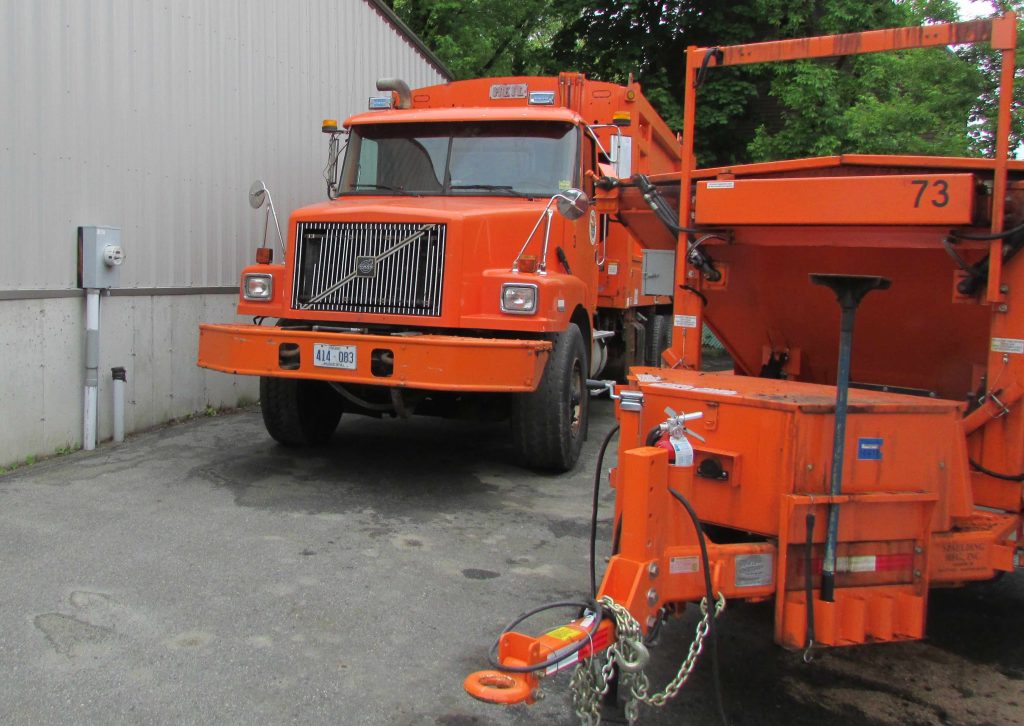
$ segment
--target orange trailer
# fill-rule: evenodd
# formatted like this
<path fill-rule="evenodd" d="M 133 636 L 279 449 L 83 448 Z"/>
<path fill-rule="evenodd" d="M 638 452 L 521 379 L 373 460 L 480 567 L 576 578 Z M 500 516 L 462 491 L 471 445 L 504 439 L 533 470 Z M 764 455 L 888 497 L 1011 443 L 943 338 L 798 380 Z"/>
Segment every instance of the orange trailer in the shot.
<path fill-rule="evenodd" d="M 639 674 L 646 656 L 644 637 L 668 615 L 698 601 L 705 612 L 692 650 L 667 695 L 682 686 L 716 614 L 727 600 L 775 600 L 774 639 L 786 648 L 801 649 L 922 638 L 930 588 L 990 579 L 1020 565 L 1024 463 L 1024 274 L 1024 164 L 1008 159 L 1017 18 L 1011 13 L 997 19 L 688 51 L 682 173 L 604 183 L 597 204 L 617 213 L 653 247 L 678 245 L 673 347 L 663 353 L 669 369 L 635 368 L 618 394 L 619 463 L 610 480 L 616 492 L 613 554 L 585 616 L 541 637 L 506 631 L 497 645 L 494 669 L 473 674 L 464 683 L 475 697 L 496 702 L 533 701 L 542 677 L 573 666 L 578 711 L 590 718 L 613 670 L 592 657 L 604 649 L 627 685 L 627 701 L 659 704 Z M 984 42 L 1003 54 L 996 159 L 841 156 L 698 170 L 693 154 L 698 71 L 720 66 Z M 678 203 L 678 238 L 659 229 L 643 196 L 642 181 L 654 183 Z M 732 355 L 736 370 L 726 374 L 702 372 L 700 331 L 706 321 Z"/>
<path fill-rule="evenodd" d="M 254 316 L 254 325 L 201 325 L 198 364 L 218 371 L 260 376 L 263 416 L 271 436 L 284 445 L 322 444 L 331 438 L 342 412 L 397 416 L 412 414 L 509 416 L 520 460 L 532 467 L 563 471 L 575 465 L 587 428 L 588 379 L 602 375 L 623 380 L 628 365 L 655 361 L 669 334 L 672 297 L 645 295 L 636 236 L 621 221 L 590 208 L 594 179 L 607 174 L 661 174 L 679 170 L 680 144 L 633 83 L 623 86 L 592 81 L 574 72 L 558 76 L 468 80 L 412 90 L 394 78 L 377 84 L 387 94 L 370 100 L 374 110 L 323 125 L 331 140 L 327 201 L 295 211 L 288 225 L 286 250 L 277 264 L 266 246 L 257 251 L 258 263 L 242 270 L 239 314 Z M 265 200 L 266 188 L 257 182 L 251 199 L 258 205 Z M 672 261 L 663 274 L 671 284 Z"/>

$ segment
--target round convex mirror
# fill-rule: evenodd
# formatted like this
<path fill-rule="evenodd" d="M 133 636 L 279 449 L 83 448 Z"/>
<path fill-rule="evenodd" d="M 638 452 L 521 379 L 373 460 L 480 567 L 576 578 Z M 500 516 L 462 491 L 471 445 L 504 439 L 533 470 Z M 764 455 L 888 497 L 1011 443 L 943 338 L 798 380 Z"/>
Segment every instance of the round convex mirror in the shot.
<path fill-rule="evenodd" d="M 262 180 L 256 180 L 251 186 L 249 192 L 249 202 L 253 209 L 258 209 L 262 207 L 266 199 L 267 189 Z"/>
<path fill-rule="evenodd" d="M 589 207 L 589 197 L 581 190 L 572 188 L 556 195 L 557 201 L 557 208 L 560 214 L 570 220 L 576 220 L 583 216 L 587 211 Z"/>

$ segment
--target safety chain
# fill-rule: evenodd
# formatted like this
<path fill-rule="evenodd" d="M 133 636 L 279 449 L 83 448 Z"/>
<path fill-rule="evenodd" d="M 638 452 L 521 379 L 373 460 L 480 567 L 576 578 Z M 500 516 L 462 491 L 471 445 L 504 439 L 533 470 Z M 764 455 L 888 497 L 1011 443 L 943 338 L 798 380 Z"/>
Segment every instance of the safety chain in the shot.
<path fill-rule="evenodd" d="M 643 635 L 638 622 L 627 609 L 607 596 L 601 597 L 600 604 L 614 616 L 617 640 L 606 651 L 605 660 L 602 666 L 599 658 L 593 656 L 581 662 L 574 671 L 571 683 L 574 709 L 584 726 L 598 726 L 600 722 L 600 702 L 609 690 L 614 671 L 617 665 L 622 684 L 630 695 L 625 706 L 626 721 L 632 725 L 638 719 L 640 702 L 659 708 L 676 696 L 688 679 L 702 650 L 703 643 L 710 630 L 712 616 L 717 618 L 724 609 L 726 602 L 724 595 L 719 592 L 712 615 L 705 596 L 700 603 L 702 618 L 696 625 L 695 637 L 676 675 L 661 692 L 650 694 L 650 681 L 643 670 L 649 659 L 649 653 L 643 642 Z"/>

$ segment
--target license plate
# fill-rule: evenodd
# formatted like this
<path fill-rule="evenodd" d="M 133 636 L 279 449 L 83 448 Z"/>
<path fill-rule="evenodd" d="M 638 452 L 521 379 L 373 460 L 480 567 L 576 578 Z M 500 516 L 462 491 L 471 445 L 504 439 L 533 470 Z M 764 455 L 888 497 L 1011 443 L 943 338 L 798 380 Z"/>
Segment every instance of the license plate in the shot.
<path fill-rule="evenodd" d="M 353 370 L 357 367 L 356 346 L 320 344 L 314 344 L 314 353 L 313 362 L 315 366 Z"/>

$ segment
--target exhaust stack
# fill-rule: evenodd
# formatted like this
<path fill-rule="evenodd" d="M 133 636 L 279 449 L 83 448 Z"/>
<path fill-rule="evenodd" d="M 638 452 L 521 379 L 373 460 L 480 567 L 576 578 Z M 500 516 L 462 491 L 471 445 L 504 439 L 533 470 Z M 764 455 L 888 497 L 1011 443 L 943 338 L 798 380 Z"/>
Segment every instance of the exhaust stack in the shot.
<path fill-rule="evenodd" d="M 395 108 L 402 109 L 406 109 L 411 108 L 411 91 L 407 83 L 400 79 L 396 78 L 383 78 L 376 81 L 376 87 L 378 91 L 394 91 L 398 96 L 398 102 Z"/>

